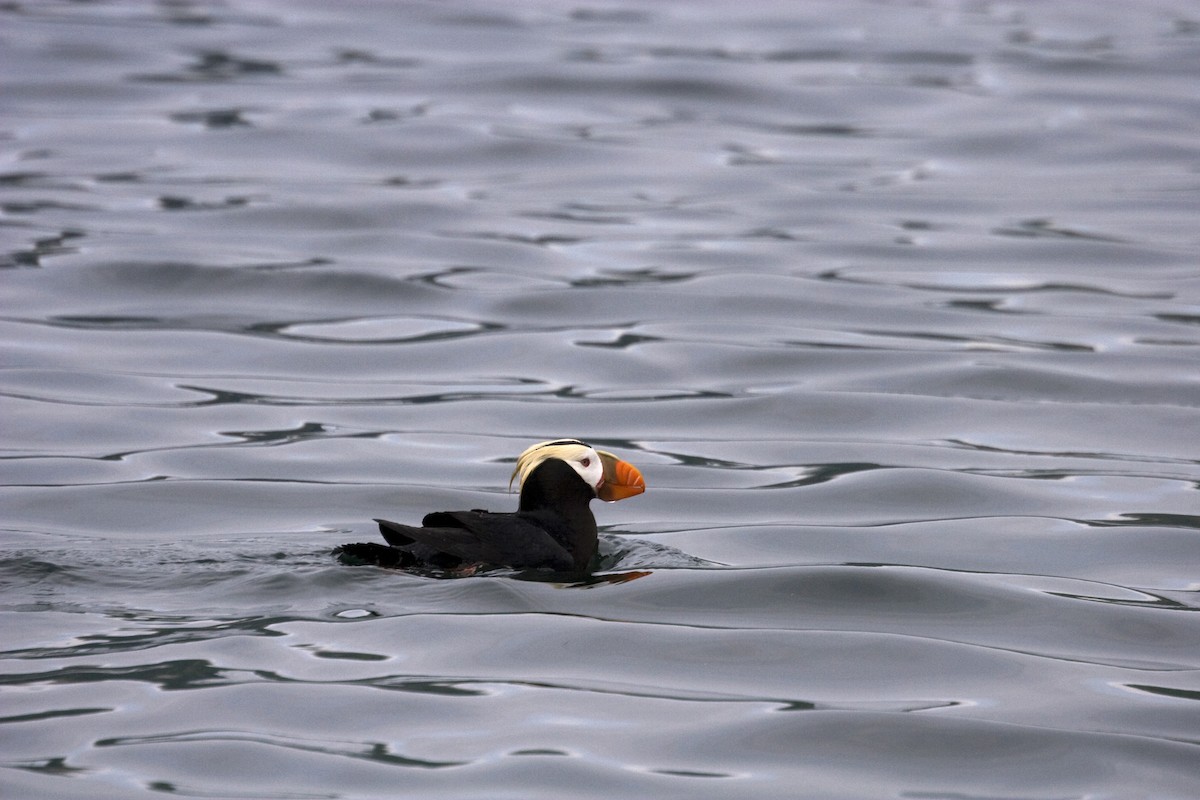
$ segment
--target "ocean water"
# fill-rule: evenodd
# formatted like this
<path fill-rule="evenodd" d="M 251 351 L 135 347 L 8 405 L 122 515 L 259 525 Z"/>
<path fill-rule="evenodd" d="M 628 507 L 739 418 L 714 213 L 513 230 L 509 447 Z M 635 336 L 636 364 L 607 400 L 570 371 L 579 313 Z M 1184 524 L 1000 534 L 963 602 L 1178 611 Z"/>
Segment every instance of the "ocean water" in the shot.
<path fill-rule="evenodd" d="M 1200 331 L 1200 6 L 1193 2 L 782 2 L 318 2 L 314 0 L 18 0 L 0 5 L 0 471 L 0 797 L 19 798 L 758 798 L 977 800 L 1200 797 Z M 603 534 L 604 568 L 590 580 L 555 582 L 505 574 L 443 580 L 335 562 L 335 544 L 378 538 L 371 517 L 413 521 L 429 510 L 516 507 L 507 483 L 515 455 L 534 440 L 580 436 L 637 464 L 649 483 L 646 495 L 595 509 Z"/>

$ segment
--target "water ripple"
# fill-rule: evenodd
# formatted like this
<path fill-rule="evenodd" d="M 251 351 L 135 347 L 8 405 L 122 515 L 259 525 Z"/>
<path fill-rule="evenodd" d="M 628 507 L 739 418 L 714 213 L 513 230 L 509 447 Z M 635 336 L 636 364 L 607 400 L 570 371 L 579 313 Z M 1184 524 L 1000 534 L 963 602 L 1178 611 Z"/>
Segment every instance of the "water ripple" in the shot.
<path fill-rule="evenodd" d="M 6 74 L 0 181 L 0 268 L 4 268 L 0 563 L 5 796 L 79 798 L 152 793 L 247 798 L 423 797 L 1128 797 L 1193 798 L 1197 781 L 1197 454 L 1196 105 L 1197 19 L 1160 5 L 833 2 L 532 4 L 289 4 L 45 0 L 4 6 Z M 517 506 L 506 483 L 516 454 L 533 441 L 576 435 L 638 463 L 651 490 L 624 503 L 596 504 L 602 568 L 589 577 L 498 570 L 455 580 L 336 563 L 334 545 L 377 538 L 373 516 L 416 521 L 432 509 Z"/>

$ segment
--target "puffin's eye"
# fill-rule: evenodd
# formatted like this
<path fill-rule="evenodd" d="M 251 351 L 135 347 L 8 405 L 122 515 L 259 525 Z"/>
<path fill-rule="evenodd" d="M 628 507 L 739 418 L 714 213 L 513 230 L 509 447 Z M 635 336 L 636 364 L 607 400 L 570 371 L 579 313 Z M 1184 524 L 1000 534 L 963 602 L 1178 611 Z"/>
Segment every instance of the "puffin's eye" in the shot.
<path fill-rule="evenodd" d="M 580 462 L 583 467 L 589 467 L 591 462 L 590 457 L 584 457 Z"/>

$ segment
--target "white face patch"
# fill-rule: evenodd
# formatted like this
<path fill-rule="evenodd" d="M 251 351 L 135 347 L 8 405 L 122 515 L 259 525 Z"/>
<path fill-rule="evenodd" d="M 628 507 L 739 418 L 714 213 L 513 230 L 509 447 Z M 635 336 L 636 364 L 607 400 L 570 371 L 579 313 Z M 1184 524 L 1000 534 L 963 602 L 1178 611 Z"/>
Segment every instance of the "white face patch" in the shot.
<path fill-rule="evenodd" d="M 567 461 L 583 479 L 586 483 L 594 489 L 598 489 L 603 479 L 603 466 L 597 452 L 592 447 L 581 447 L 579 453 L 569 457 Z"/>
<path fill-rule="evenodd" d="M 513 475 L 513 479 L 519 478 L 521 485 L 539 464 L 550 458 L 560 459 L 570 465 L 592 489 L 597 491 L 603 479 L 604 469 L 598 452 L 592 447 L 577 440 L 558 440 L 538 444 L 530 447 L 519 456 Z"/>

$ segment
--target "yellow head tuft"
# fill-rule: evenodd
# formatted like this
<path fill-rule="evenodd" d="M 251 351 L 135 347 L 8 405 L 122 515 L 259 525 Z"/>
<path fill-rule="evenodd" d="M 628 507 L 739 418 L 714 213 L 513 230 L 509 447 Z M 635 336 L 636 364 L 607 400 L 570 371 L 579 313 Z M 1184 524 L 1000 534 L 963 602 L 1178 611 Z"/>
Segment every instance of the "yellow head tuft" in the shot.
<path fill-rule="evenodd" d="M 600 454 L 585 443 L 574 439 L 559 439 L 545 441 L 532 445 L 519 455 L 510 480 L 510 490 L 514 481 L 518 481 L 518 489 L 522 486 L 530 474 L 546 460 L 554 458 L 570 462 L 586 457 L 592 453 Z"/>

